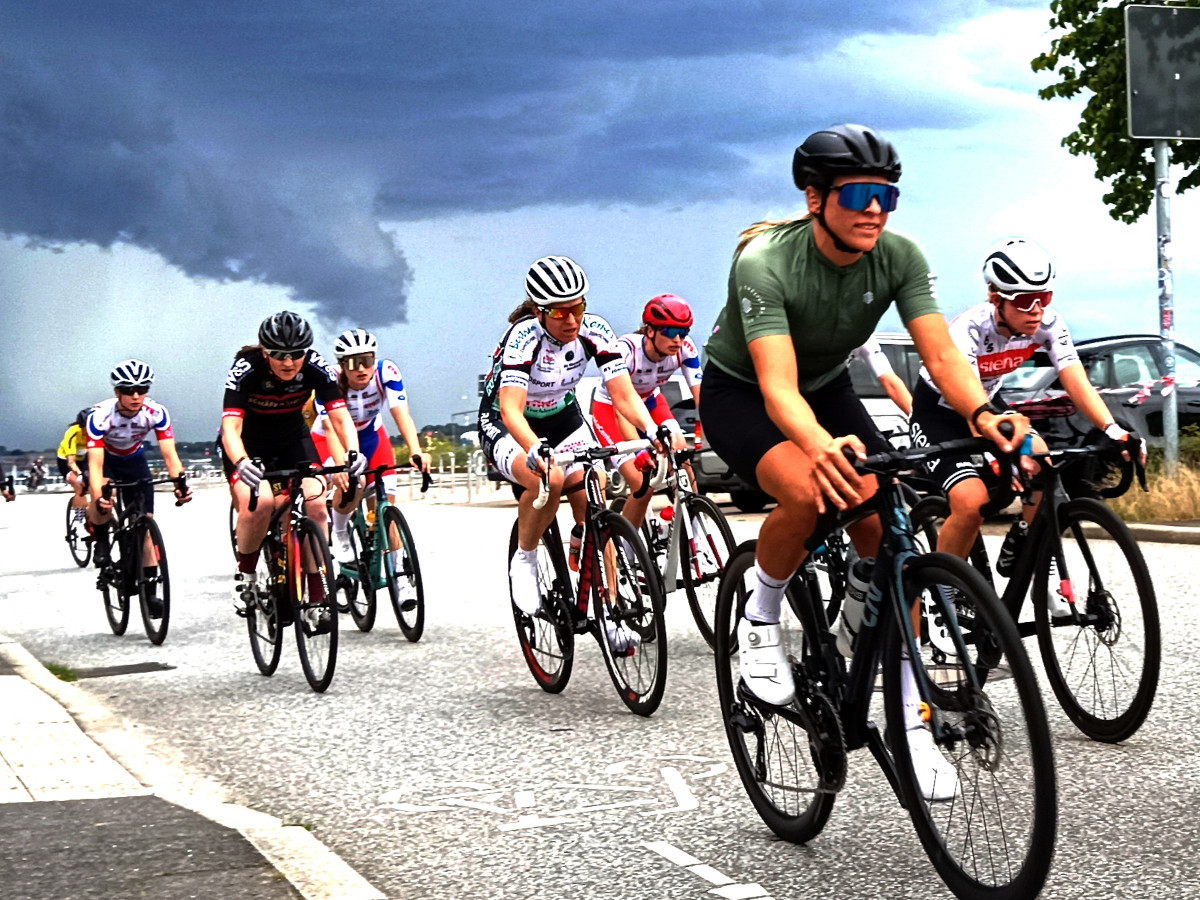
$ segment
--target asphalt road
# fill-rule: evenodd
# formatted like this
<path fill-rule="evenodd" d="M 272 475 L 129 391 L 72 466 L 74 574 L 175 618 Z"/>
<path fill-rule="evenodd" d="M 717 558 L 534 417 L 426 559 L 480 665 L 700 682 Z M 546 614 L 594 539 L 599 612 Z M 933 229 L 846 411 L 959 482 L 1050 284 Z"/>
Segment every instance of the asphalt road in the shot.
<path fill-rule="evenodd" d="M 546 695 L 534 683 L 519 654 L 508 606 L 504 558 L 513 507 L 407 503 L 426 579 L 426 634 L 417 645 L 404 640 L 385 605 L 374 632 L 363 635 L 343 616 L 337 675 L 327 695 L 309 692 L 290 642 L 275 677 L 260 677 L 251 659 L 243 621 L 232 613 L 226 494 L 218 488 L 198 491 L 195 503 L 178 510 L 160 495 L 159 514 L 172 568 L 173 612 L 170 634 L 162 648 L 149 645 L 135 617 L 123 638 L 109 632 L 91 570 L 76 569 L 62 540 L 63 495 L 27 495 L 0 507 L 0 628 L 44 662 L 77 670 L 154 662 L 164 669 L 81 679 L 78 685 L 119 717 L 174 774 L 183 789 L 217 791 L 232 801 L 307 827 L 389 898 L 786 898 L 950 897 L 924 855 L 911 826 L 868 753 L 852 755 L 849 781 L 823 834 L 806 847 L 775 840 L 746 800 L 729 757 L 717 711 L 710 653 L 694 628 L 682 593 L 668 604 L 670 663 L 666 697 L 649 721 L 630 714 L 614 694 L 597 647 L 583 642 L 571 683 L 562 695 Z M 1200 776 L 1194 587 L 1200 547 L 1146 544 L 1162 612 L 1165 657 L 1157 702 L 1145 727 L 1123 746 L 1095 745 L 1076 732 L 1045 689 L 1058 760 L 1061 799 L 1057 856 L 1043 898 L 1191 897 L 1200 892 Z M 738 538 L 753 536 L 759 517 L 736 515 Z"/>

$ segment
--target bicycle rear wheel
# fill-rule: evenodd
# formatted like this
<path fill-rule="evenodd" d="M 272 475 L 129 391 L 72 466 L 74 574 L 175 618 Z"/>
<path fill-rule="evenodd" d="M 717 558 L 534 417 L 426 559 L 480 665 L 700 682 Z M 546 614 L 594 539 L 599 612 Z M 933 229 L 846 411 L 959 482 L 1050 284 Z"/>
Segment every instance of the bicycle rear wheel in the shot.
<path fill-rule="evenodd" d="M 376 552 L 383 552 L 383 570 L 394 612 L 401 631 L 410 642 L 417 642 L 424 632 L 425 608 L 422 577 L 413 535 L 405 517 L 397 507 L 389 505 L 384 511 L 381 530 L 376 532 Z M 386 540 L 386 548 L 381 544 Z"/>
<path fill-rule="evenodd" d="M 358 629 L 363 632 L 369 632 L 375 623 L 377 608 L 373 558 L 375 536 L 369 534 L 364 517 L 357 512 L 349 524 L 348 533 L 354 557 L 354 575 L 343 572 L 338 579 L 338 585 L 345 585 L 344 594 L 350 615 Z"/>
<path fill-rule="evenodd" d="M 593 614 L 605 663 L 618 694 L 627 707 L 637 715 L 650 716 L 658 707 L 664 694 L 667 665 L 667 639 L 660 580 L 649 574 L 655 570 L 637 530 L 621 515 L 608 511 L 602 514 L 592 554 L 593 574 L 591 581 Z"/>
<path fill-rule="evenodd" d="M 253 602 L 247 605 L 246 618 L 252 654 L 261 675 L 270 676 L 276 671 L 282 652 L 282 628 L 278 607 L 277 592 L 286 589 L 286 568 L 283 558 L 283 549 L 273 535 L 268 534 L 261 548 L 258 566 L 257 585 Z"/>
<path fill-rule="evenodd" d="M 1062 547 L 1069 581 L 1060 580 L 1056 563 L 1052 568 L 1054 541 L 1042 543 L 1032 591 L 1038 640 L 1048 680 L 1066 714 L 1086 736 L 1098 741 L 1117 742 L 1132 736 L 1147 718 L 1157 690 L 1161 655 L 1160 625 L 1154 587 L 1140 548 L 1122 520 L 1099 501 L 1080 497 L 1058 508 Z M 1073 592 L 1083 622 L 1076 623 L 1061 598 L 1064 592 Z M 1051 615 L 1051 606 L 1056 600 L 1062 614 Z"/>
<path fill-rule="evenodd" d="M 782 709 L 756 699 L 741 682 L 735 632 L 754 582 L 755 541 L 742 543 L 726 566 L 720 582 L 714 620 L 716 679 L 721 712 L 729 745 L 745 791 L 764 823 L 779 837 L 793 843 L 805 843 L 823 831 L 832 811 L 836 794 L 823 788 L 816 764 L 816 750 L 804 728 Z M 795 662 L 803 658 L 806 648 L 803 628 L 789 604 L 783 604 L 780 627 L 789 657 Z"/>
<path fill-rule="evenodd" d="M 296 598 L 294 610 L 297 645 L 303 671 L 312 690 L 322 692 L 327 689 L 333 678 L 336 663 L 338 636 L 336 601 L 333 580 L 333 564 L 327 541 L 322 531 L 309 519 L 303 517 L 297 525 L 292 552 L 300 554 L 292 560 Z"/>
<path fill-rule="evenodd" d="M 66 523 L 66 541 L 76 565 L 81 568 L 86 568 L 90 561 L 92 553 L 92 540 L 88 532 L 85 520 L 77 519 L 73 493 L 67 500 Z"/>
<path fill-rule="evenodd" d="M 925 603 L 947 619 L 956 651 L 934 660 L 932 644 L 924 644 L 915 668 L 907 661 L 895 619 L 887 625 L 883 655 L 883 688 L 889 739 L 902 797 L 925 851 L 950 890 L 958 897 L 1014 900 L 1036 896 L 1044 884 L 1053 854 L 1056 829 L 1056 780 L 1048 724 L 1036 680 L 1014 622 L 980 574 L 961 559 L 936 552 L 911 559 L 904 572 L 908 598 Z M 959 631 L 951 592 L 966 599 L 980 628 L 986 628 L 999 652 L 999 663 L 984 682 L 971 658 L 973 652 Z M 901 679 L 911 676 L 926 688 L 906 699 Z"/>
<path fill-rule="evenodd" d="M 542 606 L 534 616 L 527 615 L 512 601 L 510 583 L 510 603 L 523 656 L 536 682 L 546 692 L 559 694 L 566 686 L 572 673 L 574 648 L 574 632 L 570 598 L 574 596 L 569 570 L 563 552 L 557 522 L 552 522 L 538 546 L 538 567 Z M 518 523 L 514 522 L 510 537 L 508 558 L 510 563 L 518 547 Z"/>
<path fill-rule="evenodd" d="M 699 631 L 711 648 L 715 646 L 713 626 L 720 575 L 737 546 L 729 524 L 718 506 L 708 498 L 701 495 L 685 495 L 683 509 L 692 525 L 693 540 L 689 542 L 685 536 L 682 522 L 676 526 L 679 531 L 679 562 L 680 572 L 688 602 Z"/>
<path fill-rule="evenodd" d="M 131 584 L 126 574 L 133 560 L 128 558 L 132 550 L 129 536 L 115 529 L 115 523 L 110 526 L 109 563 L 101 570 L 98 581 L 104 601 L 106 618 L 114 635 L 123 635 L 127 629 L 130 611 Z"/>
<path fill-rule="evenodd" d="M 134 568 L 140 608 L 146 634 L 152 644 L 159 645 L 164 641 L 168 631 L 170 616 L 170 583 L 166 552 L 160 529 L 155 521 L 147 516 L 142 516 L 134 529 L 133 551 Z M 146 557 L 146 541 L 150 543 L 151 555 Z M 153 569 L 153 574 L 147 574 L 147 569 Z"/>

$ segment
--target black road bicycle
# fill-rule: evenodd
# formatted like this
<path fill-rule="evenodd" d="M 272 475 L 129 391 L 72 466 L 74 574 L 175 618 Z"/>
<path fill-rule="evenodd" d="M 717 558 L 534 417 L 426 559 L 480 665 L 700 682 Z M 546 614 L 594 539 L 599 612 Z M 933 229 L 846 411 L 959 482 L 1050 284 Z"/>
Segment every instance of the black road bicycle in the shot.
<path fill-rule="evenodd" d="M 93 546 L 93 538 L 87 522 L 84 509 L 75 507 L 75 497 L 73 493 L 68 497 L 66 515 L 65 538 L 72 556 L 77 566 L 81 568 L 86 568 L 91 560 Z"/>
<path fill-rule="evenodd" d="M 796 684 L 796 699 L 784 708 L 759 700 L 742 682 L 731 636 L 753 584 L 754 542 L 743 544 L 728 565 L 718 599 L 716 664 L 718 691 L 726 733 L 742 783 L 763 821 L 782 839 L 803 844 L 822 832 L 847 775 L 847 752 L 867 746 L 912 820 L 925 851 L 950 890 L 958 897 L 1009 900 L 1034 897 L 1044 884 L 1051 863 L 1056 832 L 1057 790 L 1049 729 L 1034 673 L 1014 624 L 983 577 L 962 560 L 944 554 L 920 553 L 896 474 L 942 454 L 980 448 L 987 443 L 974 438 L 922 450 L 881 453 L 855 465 L 880 477 L 880 491 L 863 505 L 840 516 L 824 515 L 806 546 L 814 550 L 834 530 L 876 513 L 882 518 L 883 542 L 874 568 L 854 657 L 849 663 L 838 652 L 824 605 L 808 593 L 803 576 L 791 580 L 780 626 Z M 901 667 L 910 665 L 920 700 L 919 726 L 957 776 L 938 793 L 949 799 L 928 799 L 913 763 L 909 731 L 913 716 L 904 710 Z M 996 668 L 990 679 L 978 668 L 953 613 L 951 594 L 971 598 L 979 635 L 986 632 Z M 934 661 L 929 643 L 913 626 L 912 609 L 926 602 L 945 617 L 955 652 Z M 881 664 L 886 739 L 870 717 Z"/>
<path fill-rule="evenodd" d="M 652 561 L 636 530 L 622 515 L 606 508 L 598 464 L 614 455 L 636 452 L 649 446 L 647 441 L 637 440 L 551 455 L 549 448 L 540 448 L 548 469 L 535 505 L 545 506 L 550 462 L 560 465 L 586 464 L 584 486 L 587 498 L 585 529 L 578 559 L 578 586 L 574 582 L 557 521 L 553 519 L 537 548 L 541 607 L 535 615 L 528 615 L 512 602 L 514 621 L 525 661 L 538 685 L 551 694 L 563 691 L 569 680 L 574 660 L 575 634 L 590 633 L 596 638 L 618 696 L 632 712 L 649 717 L 658 707 L 664 693 L 667 663 L 667 641 L 662 595 Z M 518 523 L 514 522 L 509 543 L 509 561 L 517 551 Z"/>

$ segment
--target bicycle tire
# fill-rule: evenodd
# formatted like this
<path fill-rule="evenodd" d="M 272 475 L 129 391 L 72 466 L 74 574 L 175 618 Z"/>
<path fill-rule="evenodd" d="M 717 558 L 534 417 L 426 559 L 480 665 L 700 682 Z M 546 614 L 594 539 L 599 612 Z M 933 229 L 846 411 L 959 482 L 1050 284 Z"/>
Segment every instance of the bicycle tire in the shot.
<path fill-rule="evenodd" d="M 536 683 L 547 693 L 560 693 L 569 682 L 573 667 L 574 639 L 572 604 L 566 599 L 574 594 L 569 569 L 564 558 L 557 523 L 552 521 L 538 545 L 538 566 L 542 600 L 541 609 L 533 616 L 526 614 L 512 601 L 510 584 L 510 604 L 523 657 Z M 507 560 L 511 561 L 518 547 L 518 523 L 514 522 L 510 535 Z"/>
<path fill-rule="evenodd" d="M 77 566 L 81 568 L 86 568 L 91 560 L 92 552 L 92 539 L 86 528 L 86 522 L 77 521 L 75 516 L 76 510 L 74 506 L 74 493 L 68 499 L 66 517 L 66 529 L 65 538 L 72 556 Z"/>
<path fill-rule="evenodd" d="M 115 523 L 110 526 L 109 563 L 102 568 L 99 578 L 99 584 L 104 602 L 106 616 L 113 634 L 119 636 L 125 634 L 129 621 L 131 592 L 128 578 L 126 577 L 128 548 L 127 539 L 121 531 L 116 530 Z"/>
<path fill-rule="evenodd" d="M 381 531 L 377 529 L 375 553 L 383 552 L 383 571 L 392 605 L 400 630 L 411 643 L 419 641 L 423 633 L 425 621 L 425 608 L 422 573 L 411 529 L 399 508 L 389 505 L 384 511 Z M 384 551 L 380 546 L 380 542 L 386 538 L 389 548 Z"/>
<path fill-rule="evenodd" d="M 714 620 L 716 680 L 724 728 L 743 788 L 764 823 L 777 836 L 792 843 L 806 843 L 824 830 L 832 811 L 837 794 L 818 789 L 820 780 L 809 739 L 804 729 L 769 705 L 755 702 L 741 683 L 736 642 L 736 626 L 744 610 L 746 599 L 753 585 L 756 542 L 750 541 L 740 544 L 721 578 Z M 806 651 L 802 628 L 785 605 L 780 626 L 791 651 L 803 655 Z"/>
<path fill-rule="evenodd" d="M 161 531 L 156 521 L 148 516 L 142 516 L 135 525 L 133 546 L 135 565 L 134 570 L 141 614 L 146 635 L 152 644 L 161 645 L 168 632 L 170 617 L 170 584 L 167 557 Z M 153 566 L 158 572 L 152 576 L 146 576 L 147 560 L 144 556 L 147 536 L 154 555 Z M 160 605 L 157 617 L 153 616 L 151 606 L 156 599 Z"/>
<path fill-rule="evenodd" d="M 278 592 L 287 588 L 286 567 L 282 547 L 275 535 L 269 533 L 261 546 L 257 574 L 257 586 L 253 602 L 247 605 L 246 619 L 252 654 L 256 665 L 262 675 L 271 676 L 276 671 L 281 657 L 283 627 L 280 621 Z"/>
<path fill-rule="evenodd" d="M 1089 624 L 1076 624 L 1071 617 L 1050 617 L 1050 565 L 1054 541 L 1042 542 L 1033 587 L 1034 612 L 1040 651 L 1050 685 L 1063 710 L 1080 731 L 1093 740 L 1112 743 L 1127 739 L 1141 727 L 1150 712 L 1157 689 L 1161 659 L 1160 621 L 1152 579 L 1137 542 L 1121 518 L 1099 501 L 1082 497 L 1059 506 L 1059 524 L 1068 575 L 1080 586 L 1086 573 L 1086 591 L 1074 590 L 1085 607 L 1080 612 L 1094 619 Z M 1102 531 L 1109 540 L 1086 537 L 1083 525 Z"/>
<path fill-rule="evenodd" d="M 889 740 L 902 798 L 926 853 L 951 892 L 963 899 L 1015 900 L 1036 896 L 1045 882 L 1053 855 L 1057 821 L 1057 788 L 1048 722 L 1036 679 L 1015 624 L 982 576 L 963 559 L 935 552 L 910 559 L 903 575 L 907 596 L 930 602 L 955 623 L 947 587 L 966 597 L 978 621 L 994 636 L 1004 665 L 985 682 L 976 672 L 970 649 L 955 624 L 951 629 L 957 652 L 941 664 L 933 662 L 929 644 L 922 648 L 919 661 L 929 683 L 936 681 L 939 688 L 924 694 L 928 716 L 906 717 L 901 667 L 905 666 L 898 622 L 892 617 L 886 627 L 883 654 L 883 693 Z M 926 798 L 914 767 L 911 742 L 930 740 L 930 752 L 941 753 L 941 767 L 953 767 L 954 775 L 934 782 L 927 789 L 931 795 L 942 790 L 942 799 Z M 931 722 L 941 727 L 942 744 L 935 744 Z"/>
<path fill-rule="evenodd" d="M 229 531 L 231 548 L 236 563 L 238 559 L 237 530 L 238 513 L 236 500 L 231 499 L 229 509 Z"/>
<path fill-rule="evenodd" d="M 710 648 L 715 647 L 713 624 L 720 577 L 736 547 L 731 527 L 718 506 L 709 498 L 699 495 L 685 495 L 683 510 L 693 524 L 693 542 L 687 542 L 681 522 L 677 527 L 678 531 L 680 574 L 691 611 L 699 631 Z"/>
<path fill-rule="evenodd" d="M 323 531 L 310 520 L 302 517 L 297 525 L 292 551 L 299 552 L 299 557 L 293 559 L 295 578 L 296 602 L 294 606 L 294 624 L 301 665 L 307 682 L 314 692 L 323 693 L 329 686 L 335 673 L 339 634 L 333 573 L 334 569 L 331 553 Z M 316 566 L 313 574 L 320 575 L 324 597 L 312 597 L 309 574 L 305 570 L 308 565 Z M 309 562 L 305 562 L 306 550 Z"/>
<path fill-rule="evenodd" d="M 349 613 L 357 628 L 364 633 L 372 630 L 377 614 L 377 596 L 373 556 L 377 549 L 360 510 L 354 516 L 349 524 L 348 533 L 354 557 L 354 575 L 347 574 L 344 566 L 336 584 L 347 586 L 343 592 Z"/>

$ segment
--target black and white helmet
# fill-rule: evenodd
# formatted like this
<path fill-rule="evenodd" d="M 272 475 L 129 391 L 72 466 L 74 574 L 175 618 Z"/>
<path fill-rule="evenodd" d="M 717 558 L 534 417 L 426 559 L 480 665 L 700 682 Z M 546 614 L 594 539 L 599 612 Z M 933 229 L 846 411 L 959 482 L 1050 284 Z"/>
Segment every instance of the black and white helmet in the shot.
<path fill-rule="evenodd" d="M 348 356 L 370 353 L 376 353 L 378 345 L 375 335 L 363 329 L 347 329 L 337 337 L 334 346 L 335 356 L 339 359 Z"/>
<path fill-rule="evenodd" d="M 283 311 L 266 318 L 260 326 L 258 337 L 261 345 L 268 350 L 294 351 L 310 348 L 313 342 L 313 332 L 310 325 L 296 313 L 289 311 Z"/>
<path fill-rule="evenodd" d="M 548 256 L 538 260 L 530 267 L 526 280 L 526 293 L 528 298 L 541 305 L 563 303 L 582 298 L 588 293 L 589 283 L 586 275 L 580 266 L 568 257 L 562 256 Z"/>
<path fill-rule="evenodd" d="M 1046 250 L 1033 241 L 1025 238 L 1013 237 L 999 241 L 990 248 L 983 264 L 983 276 L 986 283 L 1002 293 L 1036 292 L 1052 290 L 1055 277 L 1055 268 L 1052 258 Z"/>
<path fill-rule="evenodd" d="M 110 380 L 114 388 L 129 387 L 143 387 L 148 389 L 152 384 L 154 377 L 153 369 L 146 363 L 138 359 L 130 358 L 119 363 L 110 371 Z"/>

